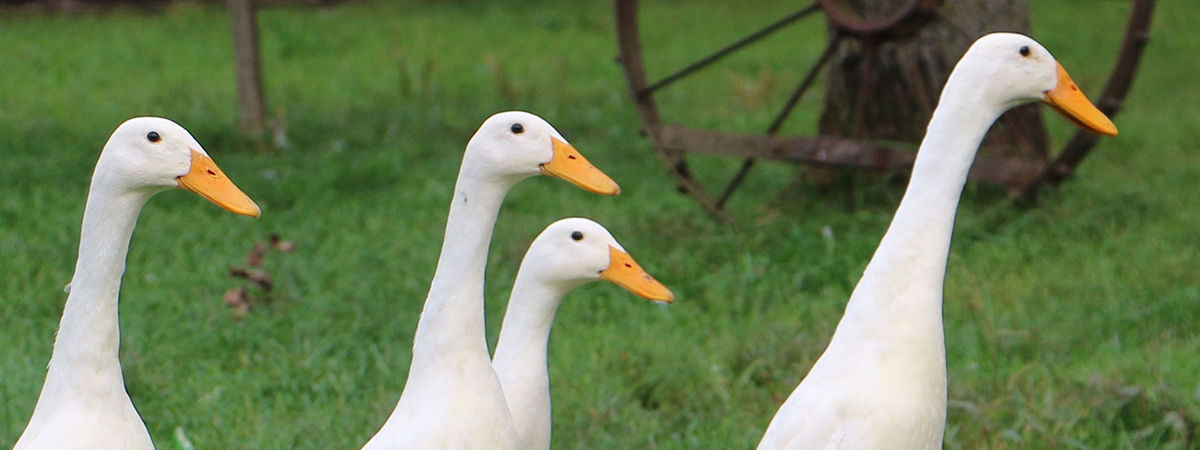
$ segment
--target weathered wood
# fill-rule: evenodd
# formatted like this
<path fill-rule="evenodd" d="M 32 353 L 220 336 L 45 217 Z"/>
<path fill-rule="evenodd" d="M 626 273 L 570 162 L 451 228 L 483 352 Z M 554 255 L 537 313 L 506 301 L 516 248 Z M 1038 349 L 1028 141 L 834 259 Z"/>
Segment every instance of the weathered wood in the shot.
<path fill-rule="evenodd" d="M 1011 31 L 1029 33 L 1028 6 L 1026 0 L 1001 1 L 987 0 L 955 0 L 946 2 L 939 13 L 942 17 L 919 29 L 911 39 L 878 43 L 844 40 L 827 77 L 825 103 L 819 127 L 821 135 L 918 143 L 922 138 L 943 85 L 957 61 L 975 38 L 992 31 Z M 980 155 L 1022 156 L 1045 159 L 1048 153 L 1048 136 L 1037 105 L 1016 108 L 1002 117 L 985 139 Z M 845 0 L 838 2 L 869 20 L 884 20 L 910 4 L 912 0 Z"/>
<path fill-rule="evenodd" d="M 801 83 L 793 92 L 770 126 L 767 130 L 767 135 L 775 136 L 781 128 L 801 98 L 811 86 L 831 57 L 838 44 L 838 38 L 830 42 L 820 58 L 812 67 Z M 722 209 L 731 196 L 744 180 L 750 170 L 755 164 L 756 159 L 752 157 L 744 160 L 732 179 L 723 191 L 717 201 L 716 206 Z"/>
<path fill-rule="evenodd" d="M 637 4 L 637 0 L 614 0 L 614 12 L 619 29 L 617 34 L 619 51 L 627 82 L 627 86 L 643 124 L 642 132 L 652 141 L 657 156 L 673 175 L 680 190 L 692 196 L 713 216 L 726 221 L 730 220 L 705 188 L 693 177 L 686 160 L 686 151 L 668 149 L 660 144 L 661 140 L 657 136 L 661 123 L 654 100 L 651 95 L 640 95 L 648 87 L 641 50 Z"/>
<path fill-rule="evenodd" d="M 1149 40 L 1149 29 L 1155 5 L 1155 0 L 1135 0 L 1123 42 L 1118 54 L 1117 62 L 1103 92 L 1097 102 L 1097 107 L 1109 117 L 1113 117 L 1119 110 L 1132 85 L 1145 47 Z M 1085 130 L 1078 130 L 1052 163 L 1048 164 L 1042 173 L 1022 187 L 1019 197 L 1023 200 L 1030 201 L 1035 200 L 1039 188 L 1046 184 L 1056 185 L 1073 174 L 1075 169 L 1096 145 L 1099 136 Z"/>
<path fill-rule="evenodd" d="M 852 36 L 865 41 L 881 42 L 910 38 L 932 20 L 937 18 L 942 0 L 892 0 L 888 2 L 886 9 L 876 8 L 867 14 L 861 14 L 862 5 L 855 5 L 853 0 L 816 0 L 826 12 L 831 28 L 839 34 Z"/>
<path fill-rule="evenodd" d="M 637 92 L 638 98 L 646 98 L 652 93 L 716 62 L 748 45 L 752 44 L 797 21 L 815 12 L 820 11 L 819 4 L 814 4 L 790 15 L 729 45 L 670 75 Z"/>
<path fill-rule="evenodd" d="M 660 127 L 659 132 L 663 147 L 671 151 L 786 161 L 822 167 L 885 171 L 906 173 L 910 171 L 915 157 L 915 152 L 886 147 L 871 141 L 833 137 L 775 136 L 691 129 L 678 125 L 668 124 Z M 1045 166 L 1044 161 L 1018 157 L 979 155 L 969 173 L 971 179 L 1015 188 L 1023 185 L 1042 172 Z"/>
<path fill-rule="evenodd" d="M 239 116 L 242 134 L 254 137 L 261 137 L 265 130 L 265 111 L 260 62 L 258 54 L 258 39 L 254 0 L 226 0 L 231 19 L 234 49 L 234 59 L 239 102 Z"/>
<path fill-rule="evenodd" d="M 758 158 L 797 162 L 820 168 L 835 167 L 903 172 L 910 170 L 916 145 L 921 139 L 945 80 L 962 53 L 978 36 L 995 31 L 1028 32 L 1028 0 L 999 1 L 981 0 L 812 0 L 827 13 L 832 38 L 841 38 L 826 80 L 826 106 L 819 125 L 819 137 L 775 137 L 796 98 L 802 95 L 819 67 L 813 69 L 763 136 L 700 130 L 661 122 L 652 87 L 648 89 L 638 34 L 637 0 L 614 0 L 620 56 L 630 93 L 642 123 L 642 131 L 653 143 L 655 152 L 672 173 L 681 191 L 690 195 L 715 216 L 728 220 L 722 208 Z M 1077 134 L 1053 163 L 1049 163 L 1048 138 L 1038 105 L 1029 105 L 1014 109 L 1000 118 L 988 134 L 969 174 L 970 179 L 1007 186 L 1011 192 L 1032 196 L 1043 182 L 1053 184 L 1065 178 L 1096 143 L 1094 135 Z M 1130 85 L 1144 45 L 1154 0 L 1134 0 L 1134 10 L 1119 61 L 1098 106 L 1110 116 L 1117 111 Z M 745 158 L 741 168 L 716 201 L 688 168 L 687 154 L 698 153 Z M 809 10 L 805 9 L 786 17 L 657 83 L 657 88 L 684 77 L 770 33 L 797 20 Z"/>

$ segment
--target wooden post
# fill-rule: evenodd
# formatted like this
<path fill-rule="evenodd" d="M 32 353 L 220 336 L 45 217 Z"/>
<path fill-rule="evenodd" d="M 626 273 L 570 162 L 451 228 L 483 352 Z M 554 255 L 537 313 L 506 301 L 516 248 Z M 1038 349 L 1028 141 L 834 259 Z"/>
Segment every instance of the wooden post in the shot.
<path fill-rule="evenodd" d="M 265 129 L 265 112 L 260 63 L 258 55 L 258 41 L 255 10 L 252 0 L 227 0 L 232 24 L 235 69 L 239 101 L 239 116 L 243 134 L 257 138 L 263 136 Z"/>
<path fill-rule="evenodd" d="M 842 45 L 826 78 L 825 106 L 820 123 L 821 134 L 859 139 L 878 139 L 914 143 L 920 142 L 944 84 L 955 64 L 976 38 L 992 31 L 1030 32 L 1028 0 L 956 0 L 943 2 L 939 20 L 935 20 L 911 40 L 887 43 L 873 49 L 857 45 Z M 1045 160 L 1048 154 L 1049 139 L 1038 106 L 1030 105 L 1013 109 L 1001 117 L 984 140 L 980 154 L 1008 157 L 1019 156 Z M 878 20 L 889 15 L 908 0 L 847 0 L 847 4 L 855 7 L 868 19 Z"/>

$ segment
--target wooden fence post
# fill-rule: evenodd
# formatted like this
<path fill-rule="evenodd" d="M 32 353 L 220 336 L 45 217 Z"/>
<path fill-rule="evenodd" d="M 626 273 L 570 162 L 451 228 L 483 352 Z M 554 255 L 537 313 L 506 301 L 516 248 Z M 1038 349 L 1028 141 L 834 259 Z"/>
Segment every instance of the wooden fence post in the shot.
<path fill-rule="evenodd" d="M 236 79 L 239 99 L 239 115 L 242 134 L 258 138 L 263 136 L 265 129 L 265 112 L 260 63 L 258 53 L 258 42 L 256 18 L 253 0 L 226 0 L 230 14 L 232 25 Z"/>

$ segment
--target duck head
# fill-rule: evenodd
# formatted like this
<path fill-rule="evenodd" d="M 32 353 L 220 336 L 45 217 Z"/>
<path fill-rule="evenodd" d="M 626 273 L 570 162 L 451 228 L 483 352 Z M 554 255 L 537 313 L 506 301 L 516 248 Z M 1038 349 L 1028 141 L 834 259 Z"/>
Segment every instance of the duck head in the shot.
<path fill-rule="evenodd" d="M 673 293 L 643 270 L 603 226 L 591 220 L 582 218 L 567 218 L 551 223 L 531 244 L 522 264 L 521 271 L 533 273 L 543 283 L 560 286 L 567 290 L 592 281 L 603 280 L 612 282 L 646 299 L 670 303 L 674 301 Z"/>
<path fill-rule="evenodd" d="M 1115 125 L 1085 97 L 1066 71 L 1042 45 L 1027 36 L 1011 33 L 992 33 L 979 38 L 970 48 L 959 62 L 947 83 L 948 88 L 953 83 L 960 89 L 977 89 L 983 99 L 1002 111 L 1021 104 L 1038 101 L 1048 104 L 1077 125 L 1092 132 L 1115 137 L 1117 132 Z"/>
<path fill-rule="evenodd" d="M 519 111 L 497 113 L 488 118 L 480 127 L 468 144 L 463 163 L 463 171 L 484 179 L 513 183 L 532 176 L 542 174 L 563 179 L 591 192 L 607 195 L 618 195 L 621 189 L 613 180 L 589 163 L 556 129 L 543 119 L 533 114 Z"/>
<path fill-rule="evenodd" d="M 94 177 L 101 178 L 106 185 L 126 190 L 153 193 L 176 187 L 193 192 L 234 213 L 257 217 L 261 214 L 259 207 L 234 184 L 225 175 L 188 131 L 171 120 L 154 117 L 139 117 L 125 121 L 113 133 L 103 149 Z"/>

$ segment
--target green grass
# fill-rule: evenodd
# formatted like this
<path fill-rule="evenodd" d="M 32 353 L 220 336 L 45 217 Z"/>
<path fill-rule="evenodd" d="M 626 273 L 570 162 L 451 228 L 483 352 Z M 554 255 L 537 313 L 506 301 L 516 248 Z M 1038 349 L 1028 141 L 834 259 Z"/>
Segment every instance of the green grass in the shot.
<path fill-rule="evenodd" d="M 486 115 L 508 108 L 540 113 L 625 189 L 619 198 L 602 198 L 545 178 L 523 182 L 510 194 L 497 225 L 488 277 L 489 338 L 494 339 L 519 258 L 541 227 L 562 216 L 584 215 L 604 223 L 645 268 L 677 292 L 677 304 L 655 308 L 614 286 L 597 284 L 580 289 L 563 304 L 551 347 L 556 448 L 752 448 L 772 415 L 823 349 L 861 271 L 885 229 L 902 190 L 881 184 L 862 187 L 854 213 L 844 212 L 841 198 L 788 188 L 793 166 L 764 163 L 732 202 L 736 227 L 711 222 L 688 198 L 678 195 L 639 129 L 617 65 L 610 6 L 601 0 L 574 5 L 537 1 L 358 3 L 326 9 L 284 8 L 263 11 L 260 20 L 267 88 L 273 114 L 286 122 L 290 146 L 268 154 L 237 138 L 227 15 L 219 8 L 180 3 L 154 14 L 125 10 L 69 16 L 3 11 L 0 30 L 0 318 L 0 449 L 13 445 L 35 405 L 71 272 L 89 173 L 108 134 L 123 119 L 140 114 L 169 116 L 189 128 L 229 175 L 265 209 L 261 220 L 233 216 L 184 191 L 160 194 L 146 205 L 130 253 L 121 297 L 122 357 L 129 392 L 161 449 L 177 449 L 172 437 L 177 426 L 204 449 L 355 449 L 367 440 L 393 408 L 405 378 L 413 331 L 439 249 L 445 213 L 464 143 Z M 1014 211 L 987 188 L 968 186 L 958 221 L 946 284 L 945 308 L 951 401 L 946 448 L 1183 449 L 1186 437 L 1171 424 L 1181 419 L 1194 435 L 1200 415 L 1200 168 L 1195 147 L 1200 140 L 1198 10 L 1187 0 L 1162 0 L 1142 70 L 1120 117 L 1121 137 L 1105 139 L 1074 180 L 1029 211 Z M 794 29 L 665 94 L 669 118 L 733 129 L 760 129 L 819 49 L 824 30 L 812 24 Z M 793 7 L 768 1 L 740 9 L 715 1 L 655 3 L 644 10 L 652 74 L 661 74 Z M 1033 21 L 1037 35 L 1093 96 L 1107 75 L 1124 23 L 1128 1 L 1077 1 L 1035 3 Z M 235 322 L 220 296 L 239 283 L 224 274 L 271 231 L 297 242 L 296 252 L 267 262 L 279 286 L 277 302 Z M 816 96 L 804 101 L 790 132 L 810 130 L 821 104 Z M 701 174 L 727 176 L 735 160 L 699 160 Z M 1049 119 L 1060 142 L 1069 126 L 1057 117 Z"/>

